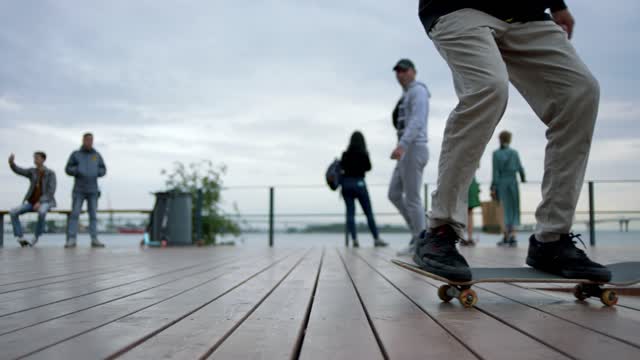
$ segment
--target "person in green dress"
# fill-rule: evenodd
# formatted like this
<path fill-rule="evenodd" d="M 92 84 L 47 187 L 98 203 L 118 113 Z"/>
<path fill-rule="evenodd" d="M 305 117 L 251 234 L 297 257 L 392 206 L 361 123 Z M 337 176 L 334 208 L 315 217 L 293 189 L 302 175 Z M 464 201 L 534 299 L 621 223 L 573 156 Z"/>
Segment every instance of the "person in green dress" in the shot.
<path fill-rule="evenodd" d="M 522 165 L 517 151 L 509 147 L 512 139 L 512 135 L 509 131 L 504 131 L 499 134 L 500 148 L 493 153 L 493 169 L 492 192 L 501 204 L 504 212 L 504 237 L 502 241 L 498 242 L 498 246 L 516 246 L 517 242 L 515 238 L 515 227 L 520 225 L 520 208 L 519 189 L 516 174 L 519 173 L 522 183 L 526 182 L 524 169 Z"/>
<path fill-rule="evenodd" d="M 464 246 L 475 246 L 477 242 L 473 237 L 473 209 L 480 206 L 481 204 L 479 196 L 480 191 L 480 187 L 474 176 L 469 187 L 468 194 L 468 215 L 467 228 L 468 236 L 466 240 L 461 240 L 460 244 Z"/>

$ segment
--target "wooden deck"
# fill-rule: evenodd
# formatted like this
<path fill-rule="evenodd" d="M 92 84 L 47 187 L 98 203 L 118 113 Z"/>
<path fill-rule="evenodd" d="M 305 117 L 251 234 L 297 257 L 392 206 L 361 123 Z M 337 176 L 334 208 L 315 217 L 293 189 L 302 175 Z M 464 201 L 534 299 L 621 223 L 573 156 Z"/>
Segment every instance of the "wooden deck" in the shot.
<path fill-rule="evenodd" d="M 614 359 L 640 359 L 640 298 L 635 289 L 622 296 L 616 308 L 604 308 L 598 300 L 576 301 L 571 293 L 561 291 L 566 285 L 534 284 L 482 284 L 475 287 L 480 299 L 475 308 L 465 309 L 458 303 L 443 304 L 437 297 L 438 284 L 391 264 L 392 250 L 329 248 L 266 249 L 239 246 L 211 248 L 135 249 L 0 249 L 0 359 L 69 359 L 119 358 L 128 359 L 298 359 Z M 463 249 L 472 264 L 489 266 L 522 264 L 527 249 Z M 623 249 L 601 248 L 591 251 L 596 259 L 606 262 L 640 259 L 640 247 Z"/>

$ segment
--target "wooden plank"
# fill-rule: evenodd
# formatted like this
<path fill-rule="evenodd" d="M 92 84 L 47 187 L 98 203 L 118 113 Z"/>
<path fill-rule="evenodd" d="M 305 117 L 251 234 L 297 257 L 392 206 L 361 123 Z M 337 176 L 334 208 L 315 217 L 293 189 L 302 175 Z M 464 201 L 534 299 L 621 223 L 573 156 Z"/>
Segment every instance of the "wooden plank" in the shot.
<path fill-rule="evenodd" d="M 477 357 L 459 339 L 451 334 L 413 302 L 366 263 L 352 251 L 342 252 L 349 272 L 359 293 L 389 358 L 398 359 L 423 359 L 427 357 L 440 358 L 473 359 Z M 414 346 L 419 343 L 425 346 Z"/>
<path fill-rule="evenodd" d="M 148 259 L 146 264 L 141 264 L 128 275 L 115 277 L 105 276 L 104 281 L 97 278 L 89 279 L 90 283 L 78 282 L 48 285 L 33 289 L 7 294 L 0 295 L 0 317 L 17 312 L 39 307 L 54 303 L 92 294 L 152 278 L 166 273 L 170 273 L 184 269 L 195 268 L 199 266 L 206 267 L 222 259 L 232 258 L 227 251 L 216 251 L 214 256 L 210 256 L 204 261 L 204 257 L 200 256 L 199 262 L 193 262 L 188 258 L 176 256 L 170 263 L 168 259 L 163 262 Z M 255 251 L 248 251 L 245 256 L 254 256 Z"/>
<path fill-rule="evenodd" d="M 239 257 L 220 259 L 213 258 L 214 262 L 207 266 L 188 267 L 150 276 L 128 284 L 86 294 L 81 294 L 64 300 L 58 301 L 26 311 L 17 312 L 10 315 L 0 317 L 0 336 L 69 315 L 131 296 L 180 280 L 185 277 L 193 276 L 238 261 Z"/>
<path fill-rule="evenodd" d="M 224 321 L 249 308 L 251 292 L 241 291 L 242 297 L 231 296 L 236 300 L 216 308 L 217 299 L 223 301 L 228 293 L 234 294 L 237 288 L 249 281 L 261 276 L 260 280 L 254 282 L 262 286 L 261 282 L 274 276 L 274 268 L 281 272 L 291 268 L 300 258 L 272 250 L 269 255 L 237 270 L 227 274 L 204 286 L 199 287 L 173 298 L 87 332 L 35 354 L 30 358 L 39 359 L 64 358 L 79 359 L 90 358 L 104 358 L 125 348 L 136 345 L 148 337 L 158 334 L 163 340 L 170 342 L 171 346 L 156 342 L 157 348 L 148 348 L 162 355 L 161 349 L 188 349 L 192 346 L 210 346 L 207 331 L 217 329 L 216 320 Z M 194 358 L 193 354 L 186 357 L 176 356 L 173 352 L 169 352 L 170 357 L 181 358 Z M 175 329 L 180 329 L 182 325 L 188 326 L 187 331 L 172 332 Z M 212 312 L 205 311 L 211 303 L 216 307 Z M 145 358 L 160 358 L 150 354 Z M 189 327 L 193 324 L 200 324 L 200 327 Z M 170 333 L 174 336 L 163 336 Z M 106 343 L 103 339 L 110 339 Z"/>
<path fill-rule="evenodd" d="M 640 312 L 623 308 L 610 308 L 595 302 L 589 302 L 583 303 L 576 300 L 572 295 L 559 293 L 555 296 L 507 284 L 487 284 L 480 287 L 496 294 L 526 305 L 563 320 L 569 321 L 588 329 L 594 330 L 610 337 L 633 344 L 640 349 Z"/>
<path fill-rule="evenodd" d="M 123 265 L 106 271 L 102 270 L 82 272 L 68 275 L 54 279 L 37 280 L 11 285 L 0 286 L 0 302 L 4 301 L 3 296 L 9 299 L 18 292 L 23 293 L 28 290 L 39 290 L 43 291 L 52 290 L 56 288 L 65 288 L 69 286 L 77 286 L 81 284 L 85 286 L 104 279 L 118 278 L 139 270 L 143 266 L 143 262 L 133 265 Z"/>
<path fill-rule="evenodd" d="M 79 249 L 63 251 L 36 249 L 16 249 L 15 257 L 25 258 L 26 262 L 23 266 L 19 266 L 8 264 L 4 267 L 8 267 L 12 270 L 4 274 L 0 275 L 0 284 L 5 285 L 9 285 L 34 281 L 75 275 L 79 273 L 88 272 L 116 270 L 121 266 L 137 264 L 141 261 L 142 254 L 137 256 L 133 253 L 129 255 L 125 254 L 114 254 L 102 249 L 98 250 L 88 249 L 85 251 Z M 20 252 L 25 252 L 27 251 L 35 253 L 41 256 L 26 256 Z"/>
<path fill-rule="evenodd" d="M 205 294 L 197 305 L 195 303 L 188 315 L 175 316 L 177 323 L 149 338 L 141 344 L 139 339 L 137 343 L 130 340 L 125 349 L 139 345 L 123 355 L 124 359 L 174 358 L 181 359 L 188 359 L 205 358 L 221 343 L 258 307 L 269 294 L 297 268 L 304 258 L 304 253 L 296 253 L 225 294 L 223 288 L 219 288 L 220 294 Z M 159 323 L 155 328 L 160 329 L 163 323 Z M 188 339 L 184 339 L 184 334 L 189 334 Z M 254 341 L 251 342 L 251 347 L 255 346 Z M 244 351 L 247 351 L 246 344 Z"/>
<path fill-rule="evenodd" d="M 466 309 L 454 303 L 442 303 L 437 294 L 436 282 L 392 264 L 389 260 L 395 256 L 388 252 L 374 251 L 359 251 L 358 254 L 372 267 L 372 271 L 377 271 L 437 322 L 481 358 L 490 359 L 503 359 L 507 360 L 521 358 L 526 354 L 526 359 L 566 359 L 567 357 L 533 338 L 515 330 L 510 326 L 476 309 Z M 429 339 L 423 341 L 425 347 L 432 346 Z"/>
<path fill-rule="evenodd" d="M 128 297 L 94 308 L 74 314 L 0 337 L 0 346 L 3 350 L 5 357 L 12 358 L 43 350 L 49 347 L 68 340 L 123 318 L 131 316 L 136 313 L 192 291 L 200 287 L 207 286 L 224 276 L 237 271 L 249 271 L 263 265 L 264 262 L 251 259 L 247 261 L 242 261 L 218 268 L 213 271 L 199 274 Z M 136 325 L 140 327 L 144 319 L 137 319 Z"/>
<path fill-rule="evenodd" d="M 215 359 L 232 359 L 241 358 L 246 360 L 255 359 L 294 359 L 298 356 L 299 346 L 304 338 L 306 323 L 312 303 L 321 264 L 321 251 L 313 250 L 303 261 L 248 319 L 228 338 L 216 350 L 211 357 Z"/>
<path fill-rule="evenodd" d="M 325 253 L 307 330 L 301 350 L 300 359 L 379 359 L 384 357 L 369 324 L 364 310 L 351 281 L 336 251 L 330 250 Z"/>
<path fill-rule="evenodd" d="M 567 354 L 582 359 L 600 359 L 614 356 L 618 358 L 635 358 L 639 355 L 638 348 L 604 335 L 566 321 L 533 308 L 481 289 L 476 289 L 481 300 L 475 307 L 525 333 Z"/>

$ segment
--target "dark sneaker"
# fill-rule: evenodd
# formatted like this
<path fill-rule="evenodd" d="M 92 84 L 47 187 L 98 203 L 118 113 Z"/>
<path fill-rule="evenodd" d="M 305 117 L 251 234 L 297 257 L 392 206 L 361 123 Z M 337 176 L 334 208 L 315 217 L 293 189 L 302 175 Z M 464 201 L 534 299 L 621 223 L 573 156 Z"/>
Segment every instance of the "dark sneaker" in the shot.
<path fill-rule="evenodd" d="M 355 248 L 359 248 L 359 242 L 357 240 L 353 240 L 352 242 L 352 246 Z"/>
<path fill-rule="evenodd" d="M 16 240 L 19 244 L 20 246 L 24 248 L 25 247 L 31 247 L 32 245 L 31 243 L 23 238 L 17 238 Z"/>
<path fill-rule="evenodd" d="M 414 261 L 419 267 L 426 271 L 454 281 L 469 281 L 473 278 L 468 264 L 464 258 L 458 251 L 456 244 L 460 239 L 457 233 L 448 224 L 429 230 L 429 232 L 423 231 L 418 240 Z"/>
<path fill-rule="evenodd" d="M 464 247 L 472 247 L 476 245 L 476 243 L 475 241 L 471 239 L 471 240 L 460 239 L 459 244 Z"/>
<path fill-rule="evenodd" d="M 508 241 L 507 242 L 507 246 L 512 247 L 517 247 L 518 241 L 514 238 L 516 237 L 510 237 Z"/>
<path fill-rule="evenodd" d="M 374 247 L 387 247 L 388 245 L 388 243 L 380 239 L 376 239 L 375 241 L 374 239 Z"/>
<path fill-rule="evenodd" d="M 104 248 L 105 246 L 104 244 L 97 239 L 93 239 L 91 242 L 91 247 L 96 248 Z"/>
<path fill-rule="evenodd" d="M 582 243 L 580 236 L 572 233 L 562 235 L 559 241 L 544 243 L 537 241 L 534 234 L 530 238 L 530 242 L 528 254 L 526 261 L 528 265 L 539 270 L 569 278 L 578 279 L 586 279 L 601 282 L 608 282 L 611 278 L 611 272 L 604 266 L 594 262 L 589 259 L 583 250 L 576 247 L 575 237 Z"/>

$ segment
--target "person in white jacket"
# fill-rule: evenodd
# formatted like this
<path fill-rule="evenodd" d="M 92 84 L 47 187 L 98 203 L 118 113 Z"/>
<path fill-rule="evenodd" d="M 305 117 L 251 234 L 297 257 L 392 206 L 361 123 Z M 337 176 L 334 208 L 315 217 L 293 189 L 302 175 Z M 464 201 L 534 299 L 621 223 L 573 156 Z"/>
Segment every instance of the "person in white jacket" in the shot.
<path fill-rule="evenodd" d="M 400 212 L 411 231 L 412 237 L 408 247 L 397 254 L 401 255 L 413 255 L 417 238 L 421 231 L 425 229 L 426 218 L 421 195 L 424 169 L 428 161 L 429 155 L 427 145 L 427 125 L 430 95 L 426 85 L 416 80 L 416 67 L 410 59 L 400 59 L 393 68 L 397 79 L 403 90 L 403 94 L 394 111 L 394 125 L 397 131 L 398 143 L 391 155 L 392 159 L 397 161 L 389 187 L 388 198 Z"/>

